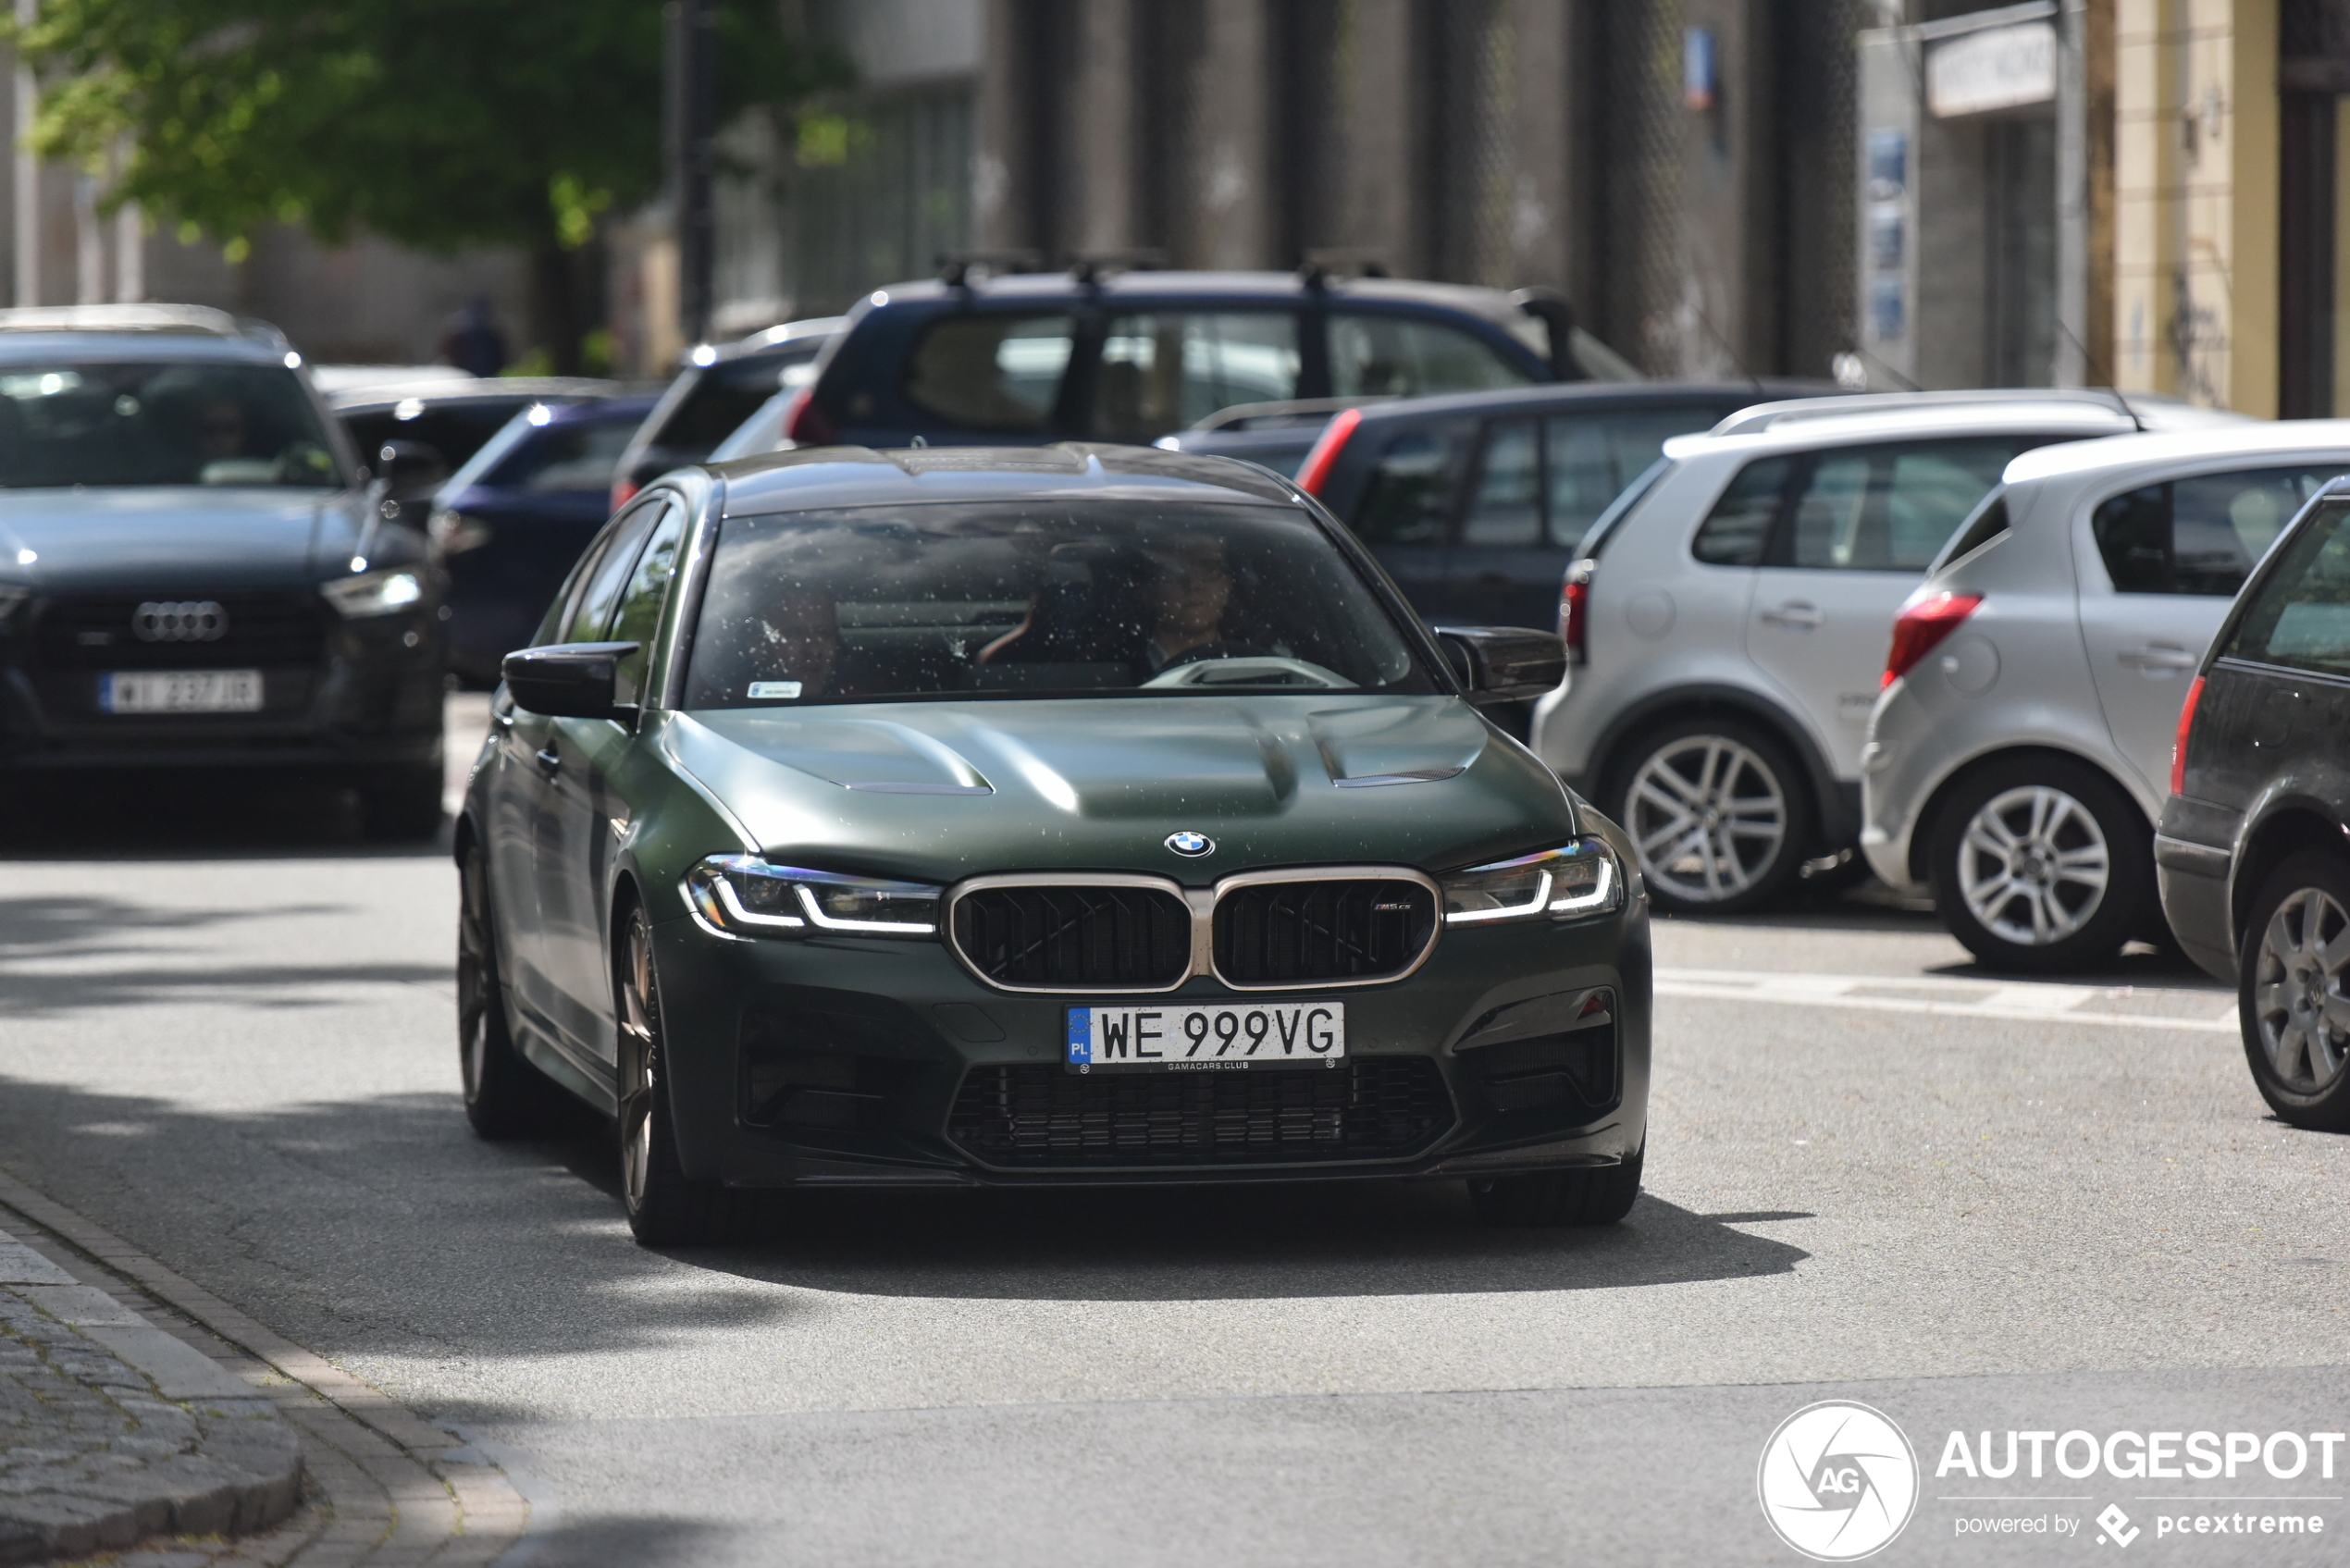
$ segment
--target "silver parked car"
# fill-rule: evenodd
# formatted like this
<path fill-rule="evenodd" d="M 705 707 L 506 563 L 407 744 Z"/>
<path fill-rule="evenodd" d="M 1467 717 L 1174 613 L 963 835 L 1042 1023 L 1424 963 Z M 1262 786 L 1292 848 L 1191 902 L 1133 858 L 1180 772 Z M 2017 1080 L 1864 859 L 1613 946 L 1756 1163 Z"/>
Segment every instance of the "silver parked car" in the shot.
<path fill-rule="evenodd" d="M 2245 578 L 2309 496 L 2350 466 L 2350 420 L 2248 425 L 2182 435 L 2134 435 L 2020 456 L 1901 610 L 1864 754 L 1864 852 L 1876 873 L 1897 885 L 1929 885 L 1945 923 L 1986 965 L 2051 972 L 2109 961 L 2128 939 L 2163 935 L 2152 860 L 2152 827 L 2167 796 L 2182 704 L 2206 649 Z"/>
<path fill-rule="evenodd" d="M 2108 395 L 1998 391 L 1813 399 L 1748 408 L 1703 436 L 1679 438 L 1591 528 L 1562 592 L 1562 629 L 1571 659 L 1565 682 L 1539 704 L 1531 735 L 1538 754 L 1631 833 L 1653 901 L 1669 909 L 1727 912 L 1757 907 L 1785 889 L 1807 861 L 1850 851 L 1860 828 L 1860 753 L 1895 613 L 1930 561 L 2020 451 L 2138 429 L 2140 417 L 2179 425 L 2224 417 L 2170 404 L 2134 415 Z"/>

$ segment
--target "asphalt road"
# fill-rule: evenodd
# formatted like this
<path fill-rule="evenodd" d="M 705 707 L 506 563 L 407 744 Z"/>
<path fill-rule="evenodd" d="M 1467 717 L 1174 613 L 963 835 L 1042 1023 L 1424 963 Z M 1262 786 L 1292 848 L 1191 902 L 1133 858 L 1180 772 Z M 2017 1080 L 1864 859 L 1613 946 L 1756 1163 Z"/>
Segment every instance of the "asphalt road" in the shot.
<path fill-rule="evenodd" d="M 1775 1426 L 1814 1400 L 1864 1400 L 1901 1426 L 1924 1468 L 1914 1519 L 1878 1562 L 2033 1562 L 2100 1550 L 2096 1513 L 2117 1503 L 2136 1553 L 2191 1562 L 2338 1562 L 2350 1524 L 2350 1446 L 2287 1480 L 2253 1466 L 2212 1482 L 1936 1475 L 1950 1431 L 2340 1431 L 2350 1426 L 2350 1242 L 2339 1216 L 2350 1143 L 2273 1122 L 2249 1085 L 2220 988 L 2152 953 L 2062 988 L 1981 976 L 1924 913 L 1846 896 L 1752 922 L 1661 923 L 1656 1084 L 1646 1192 L 1626 1225 L 1601 1233 L 1491 1232 L 1444 1186 L 1260 1192 L 822 1194 L 771 1203 L 743 1243 L 665 1256 L 636 1249 L 619 1217 L 607 1133 L 493 1149 L 470 1138 L 457 1104 L 452 1014 L 453 871 L 438 852 L 386 853 L 360 844 L 348 801 L 135 785 L 22 802 L 0 829 L 0 1166 L 419 1411 L 498 1445 L 541 1507 L 530 1561 L 547 1565 L 1041 1563 L 1792 1562 L 1756 1503 L 1756 1465 Z M 2164 1509 L 2317 1515 L 2326 1536 L 2156 1536 Z M 2048 1535 L 1962 1536 L 1962 1519 L 2049 1519 Z"/>

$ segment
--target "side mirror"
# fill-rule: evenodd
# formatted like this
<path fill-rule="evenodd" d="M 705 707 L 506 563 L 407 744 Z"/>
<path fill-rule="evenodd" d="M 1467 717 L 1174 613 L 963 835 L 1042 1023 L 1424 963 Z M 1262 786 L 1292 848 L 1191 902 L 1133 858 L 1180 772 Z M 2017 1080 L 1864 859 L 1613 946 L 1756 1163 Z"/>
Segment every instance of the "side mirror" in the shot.
<path fill-rule="evenodd" d="M 528 711 L 547 716 L 631 721 L 637 713 L 636 706 L 615 702 L 616 663 L 641 647 L 633 641 L 550 645 L 508 653 L 501 662 L 501 676 L 515 705 Z"/>
<path fill-rule="evenodd" d="M 401 439 L 385 440 L 378 451 L 377 475 L 386 481 L 390 498 L 404 502 L 439 488 L 450 477 L 451 468 L 439 450 L 427 443 Z"/>
<path fill-rule="evenodd" d="M 1532 698 L 1556 687 L 1565 677 L 1566 667 L 1565 647 L 1555 633 L 1512 627 L 1435 627 L 1435 633 L 1447 659 L 1478 705 Z"/>

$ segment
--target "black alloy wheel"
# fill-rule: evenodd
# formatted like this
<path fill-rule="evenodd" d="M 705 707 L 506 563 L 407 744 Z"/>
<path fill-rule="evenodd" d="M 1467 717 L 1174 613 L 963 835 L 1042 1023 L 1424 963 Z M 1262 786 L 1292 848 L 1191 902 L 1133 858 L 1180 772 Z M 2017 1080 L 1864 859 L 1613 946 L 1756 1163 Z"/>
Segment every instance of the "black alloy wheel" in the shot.
<path fill-rule="evenodd" d="M 1781 896 L 1800 874 L 1814 836 L 1814 815 L 1808 780 L 1782 743 L 1760 726 L 1735 718 L 1705 716 L 1664 726 L 1637 736 L 1624 747 L 1602 802 L 1630 836 L 1650 898 L 1658 909 L 1681 914 L 1732 914 L 1765 907 Z"/>
<path fill-rule="evenodd" d="M 1505 1228 L 1595 1227 L 1616 1224 L 1629 1213 L 1640 1188 L 1645 1145 L 1627 1160 L 1616 1166 L 1573 1168 L 1519 1176 L 1470 1179 L 1468 1186 L 1473 1205 L 1486 1223 Z"/>
<path fill-rule="evenodd" d="M 521 1056 L 514 1044 L 505 1009 L 497 957 L 495 918 L 485 856 L 478 845 L 469 847 L 461 867 L 461 916 L 457 958 L 458 1032 L 464 1107 L 473 1130 L 484 1140 L 501 1141 L 531 1135 L 546 1129 L 559 1089 Z"/>
<path fill-rule="evenodd" d="M 658 977 L 649 922 L 640 904 L 628 907 L 616 961 L 619 1087 L 618 1142 L 626 1218 L 637 1241 L 644 1246 L 686 1246 L 711 1240 L 715 1230 L 719 1195 L 714 1184 L 686 1179 L 678 1155 L 675 1128 L 667 1087 Z"/>
<path fill-rule="evenodd" d="M 1929 825 L 1929 880 L 1936 910 L 1948 930 L 1986 967 L 2018 972 L 2056 973 L 2091 969 L 2111 964 L 2125 942 L 2160 931 L 2162 920 L 2154 886 L 2151 828 L 2134 803 L 2107 777 L 2086 764 L 2057 757 L 2025 756 L 1989 763 L 1963 780 Z"/>
<path fill-rule="evenodd" d="M 2350 1131 L 2350 859 L 2331 849 L 2318 847 L 2298 851 L 2263 883 L 2248 908 L 2239 956 L 2239 1017 L 2248 1064 L 2257 1091 L 2278 1117 L 2294 1126 L 2313 1130 Z"/>

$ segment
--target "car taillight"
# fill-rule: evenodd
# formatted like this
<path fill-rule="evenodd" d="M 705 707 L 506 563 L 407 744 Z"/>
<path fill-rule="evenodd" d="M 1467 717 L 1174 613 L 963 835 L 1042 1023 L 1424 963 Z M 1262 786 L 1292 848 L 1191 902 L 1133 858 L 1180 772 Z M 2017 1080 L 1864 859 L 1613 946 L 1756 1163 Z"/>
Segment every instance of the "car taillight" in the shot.
<path fill-rule="evenodd" d="M 639 485 L 632 479 L 624 475 L 614 480 L 612 486 L 610 496 L 610 511 L 615 513 L 628 502 L 640 488 Z"/>
<path fill-rule="evenodd" d="M 2205 685 L 2205 678 L 2199 674 L 2191 684 L 2185 696 L 2176 731 L 2170 779 L 2170 793 L 2175 796 L 2183 794 L 2186 752 L 2193 722 Z"/>
<path fill-rule="evenodd" d="M 798 447 L 819 447 L 835 444 L 838 438 L 837 428 L 814 398 L 814 386 L 798 389 L 787 406 L 783 426 L 785 436 Z"/>
<path fill-rule="evenodd" d="M 1894 623 L 1891 645 L 1880 687 L 1887 686 L 1905 674 L 1984 602 L 1981 595 L 1942 592 L 1903 605 Z"/>
<path fill-rule="evenodd" d="M 1301 488 L 1318 499 L 1339 456 L 1362 419 L 1361 410 L 1350 408 L 1341 412 L 1330 420 L 1304 462 L 1298 475 L 1298 483 Z"/>
<path fill-rule="evenodd" d="M 1589 599 L 1592 562 L 1581 560 L 1571 566 L 1563 581 L 1559 611 L 1558 630 L 1569 664 L 1579 664 L 1585 661 L 1585 642 L 1589 613 Z"/>

